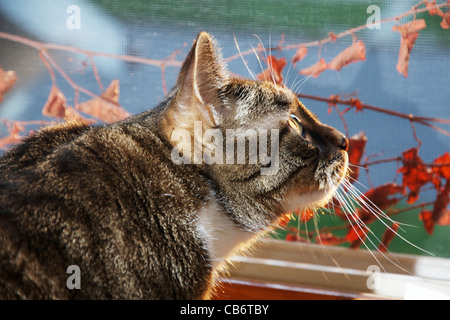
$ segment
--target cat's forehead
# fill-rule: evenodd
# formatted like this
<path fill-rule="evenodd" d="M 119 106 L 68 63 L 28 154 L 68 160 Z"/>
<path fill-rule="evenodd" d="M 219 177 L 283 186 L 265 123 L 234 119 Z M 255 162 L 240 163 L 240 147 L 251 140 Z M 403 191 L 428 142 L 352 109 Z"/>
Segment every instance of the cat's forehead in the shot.
<path fill-rule="evenodd" d="M 266 81 L 260 81 L 242 80 L 233 79 L 228 85 L 227 92 L 232 94 L 241 100 L 246 100 L 250 104 L 254 103 L 259 104 L 263 103 L 279 106 L 288 110 L 294 106 L 298 100 L 294 94 L 290 90 L 283 86 Z"/>

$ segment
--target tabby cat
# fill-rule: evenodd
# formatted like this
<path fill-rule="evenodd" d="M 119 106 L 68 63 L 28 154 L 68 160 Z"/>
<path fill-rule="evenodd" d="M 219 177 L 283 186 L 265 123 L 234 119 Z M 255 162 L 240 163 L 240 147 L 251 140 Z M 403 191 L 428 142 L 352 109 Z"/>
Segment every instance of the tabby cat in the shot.
<path fill-rule="evenodd" d="M 347 140 L 343 134 L 319 121 L 286 86 L 267 81 L 254 81 L 231 76 L 225 68 L 215 41 L 209 34 L 202 32 L 198 36 L 181 69 L 175 86 L 164 100 L 154 109 L 113 124 L 93 126 L 77 122 L 68 122 L 47 127 L 33 134 L 0 157 L 0 299 L 200 299 L 209 297 L 216 272 L 230 254 L 247 246 L 262 233 L 274 226 L 282 215 L 289 211 L 320 206 L 330 200 L 348 166 Z M 251 130 L 258 133 L 257 138 L 268 143 L 266 162 L 261 157 L 251 158 L 252 135 L 245 136 Z M 79 288 L 70 288 L 68 266 L 75 266 L 79 271 Z M 226 149 L 236 145 L 243 136 L 245 148 Z M 259 143 L 255 151 L 262 153 L 264 144 Z M 205 139 L 206 132 L 212 132 L 213 138 Z M 246 153 L 241 162 L 235 160 Z"/>

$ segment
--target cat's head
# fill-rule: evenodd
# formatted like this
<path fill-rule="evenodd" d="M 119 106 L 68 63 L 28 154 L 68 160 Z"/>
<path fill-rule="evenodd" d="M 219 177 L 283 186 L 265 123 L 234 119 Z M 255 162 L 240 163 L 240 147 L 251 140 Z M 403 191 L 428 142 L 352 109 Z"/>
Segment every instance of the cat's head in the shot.
<path fill-rule="evenodd" d="M 293 210 L 322 205 L 329 201 L 341 180 L 346 174 L 348 163 L 347 148 L 348 142 L 345 136 L 335 129 L 324 124 L 300 102 L 295 94 L 284 86 L 267 81 L 256 81 L 238 78 L 229 74 L 225 68 L 214 40 L 206 33 L 202 32 L 197 38 L 182 67 L 175 87 L 172 92 L 173 98 L 163 117 L 163 129 L 167 138 L 173 144 L 172 161 L 180 163 L 190 163 L 198 166 L 230 203 L 242 201 L 253 201 L 254 206 L 264 211 L 268 208 L 276 215 Z"/>

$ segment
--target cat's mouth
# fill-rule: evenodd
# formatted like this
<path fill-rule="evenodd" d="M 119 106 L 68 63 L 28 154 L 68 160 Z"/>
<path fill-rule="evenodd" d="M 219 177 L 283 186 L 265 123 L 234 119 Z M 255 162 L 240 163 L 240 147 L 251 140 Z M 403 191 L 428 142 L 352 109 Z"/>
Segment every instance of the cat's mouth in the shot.
<path fill-rule="evenodd" d="M 316 184 L 314 188 L 311 188 L 307 191 L 299 192 L 297 191 L 288 195 L 283 203 L 288 212 L 289 211 L 302 210 L 313 207 L 321 207 L 330 202 L 340 184 L 347 174 L 348 168 L 348 156 L 346 152 L 343 152 L 333 158 L 321 161 L 320 161 L 315 171 L 314 178 Z"/>
<path fill-rule="evenodd" d="M 324 194 L 324 197 L 321 202 L 326 203 L 330 201 L 340 184 L 347 174 L 348 168 L 348 156 L 347 152 L 341 152 L 340 154 L 333 158 L 324 161 L 320 161 L 315 173 L 315 179 L 318 183 L 318 191 Z"/>
<path fill-rule="evenodd" d="M 314 179 L 319 182 L 319 189 L 335 189 L 340 183 L 347 173 L 348 169 L 348 156 L 346 152 L 342 152 L 337 156 L 328 160 L 320 162 L 316 170 Z"/>

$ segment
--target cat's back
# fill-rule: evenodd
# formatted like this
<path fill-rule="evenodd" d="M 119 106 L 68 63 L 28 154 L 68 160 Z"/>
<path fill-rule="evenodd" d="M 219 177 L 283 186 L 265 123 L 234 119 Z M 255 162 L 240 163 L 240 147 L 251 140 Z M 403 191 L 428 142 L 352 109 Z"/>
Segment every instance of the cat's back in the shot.
<path fill-rule="evenodd" d="M 4 298 L 57 298 L 80 297 L 115 298 L 193 298 L 191 288 L 196 284 L 186 284 L 186 293 L 179 289 L 177 276 L 184 273 L 198 274 L 196 282 L 206 281 L 207 269 L 199 262 L 205 259 L 203 245 L 196 235 L 194 223 L 197 212 L 208 199 L 208 188 L 203 178 L 190 167 L 176 164 L 171 161 L 169 144 L 161 139 L 152 125 L 141 116 L 117 124 L 94 127 L 75 123 L 51 127 L 34 135 L 2 157 L 0 163 L 0 296 Z M 66 288 L 67 268 L 70 264 L 80 266 L 83 289 L 71 291 Z M 186 242 L 193 247 L 186 248 Z"/>

